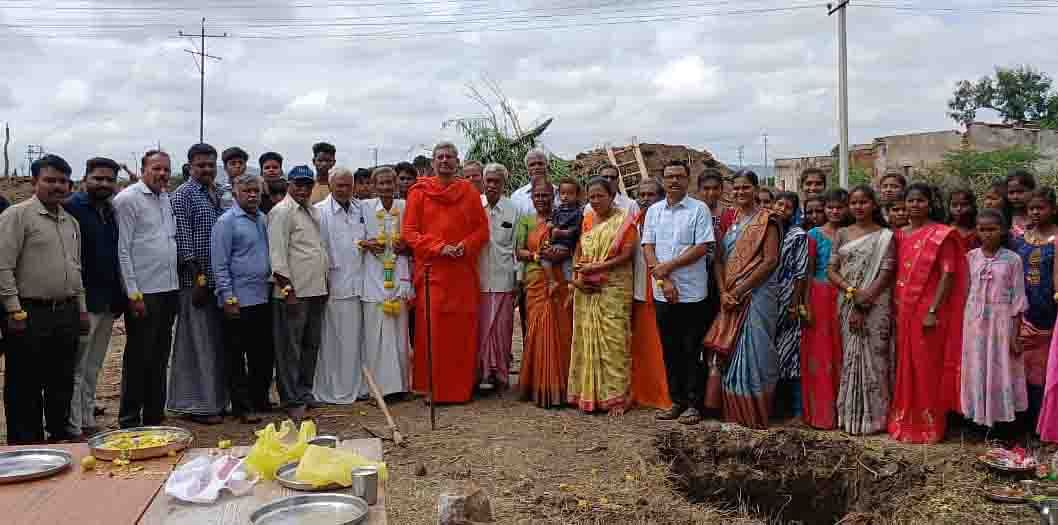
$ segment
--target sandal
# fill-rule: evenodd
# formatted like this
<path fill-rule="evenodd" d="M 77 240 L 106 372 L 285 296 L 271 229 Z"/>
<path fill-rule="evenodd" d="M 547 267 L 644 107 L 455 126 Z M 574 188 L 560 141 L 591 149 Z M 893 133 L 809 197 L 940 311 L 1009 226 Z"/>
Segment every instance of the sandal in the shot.
<path fill-rule="evenodd" d="M 701 423 L 702 419 L 700 413 L 694 408 L 689 408 L 679 417 L 678 422 L 685 425 L 696 425 Z"/>

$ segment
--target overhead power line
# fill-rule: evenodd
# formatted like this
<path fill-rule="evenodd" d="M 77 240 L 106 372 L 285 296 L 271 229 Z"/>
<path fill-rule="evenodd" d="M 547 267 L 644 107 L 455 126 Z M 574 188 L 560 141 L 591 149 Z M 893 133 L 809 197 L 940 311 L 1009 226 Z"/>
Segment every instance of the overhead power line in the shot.
<path fill-rule="evenodd" d="M 380 38 L 395 40 L 428 36 L 441 36 L 459 33 L 486 33 L 491 32 L 548 30 L 673 21 L 687 21 L 719 16 L 756 15 L 792 12 L 823 7 L 822 2 L 785 7 L 687 12 L 682 11 L 648 15 L 644 14 L 597 18 L 587 21 L 578 21 L 562 24 L 538 24 L 540 17 L 511 19 L 495 23 L 496 19 L 461 19 L 458 24 L 473 26 L 468 28 L 448 29 L 437 31 L 407 32 L 407 24 L 382 24 L 395 29 L 385 31 L 353 33 L 316 32 L 305 34 L 269 34 L 233 33 L 228 35 L 235 38 L 277 40 L 312 39 L 363 39 Z M 10 32 L 21 35 L 43 38 L 96 38 L 108 36 L 131 36 L 130 31 L 118 31 L 102 32 L 86 26 L 88 32 L 59 34 L 24 33 L 17 29 Z M 432 22 L 428 24 L 412 24 L 429 26 L 436 24 Z"/>

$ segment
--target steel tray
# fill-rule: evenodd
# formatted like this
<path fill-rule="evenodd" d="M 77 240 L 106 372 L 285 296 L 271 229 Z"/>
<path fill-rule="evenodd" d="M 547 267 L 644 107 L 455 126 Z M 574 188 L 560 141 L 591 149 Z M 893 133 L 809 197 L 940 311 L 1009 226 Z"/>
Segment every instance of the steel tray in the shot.
<path fill-rule="evenodd" d="M 340 485 L 334 483 L 318 487 L 308 483 L 297 481 L 295 475 L 299 462 L 290 462 L 279 467 L 275 473 L 275 478 L 277 482 L 283 486 L 293 490 L 307 492 L 322 492 L 340 490 L 344 488 Z"/>
<path fill-rule="evenodd" d="M 251 514 L 250 520 L 253 525 L 358 525 L 365 522 L 369 513 L 369 507 L 363 499 L 349 495 L 330 493 L 319 493 L 287 497 L 264 505 Z"/>
<path fill-rule="evenodd" d="M 16 450 L 0 453 L 0 484 L 27 481 L 52 476 L 70 467 L 72 460 L 71 454 L 63 450 L 39 448 Z"/>
<path fill-rule="evenodd" d="M 172 452 L 179 452 L 189 447 L 193 441 L 193 434 L 188 430 L 180 427 L 162 426 L 148 426 L 116 430 L 98 434 L 88 440 L 88 445 L 92 453 L 96 458 L 107 461 L 119 458 L 134 460 L 147 459 L 164 456 Z M 174 438 L 166 445 L 130 450 L 128 455 L 124 455 L 122 450 L 100 448 L 103 444 L 110 439 L 124 435 L 129 435 L 133 437 L 149 432 L 160 432 L 170 432 Z"/>

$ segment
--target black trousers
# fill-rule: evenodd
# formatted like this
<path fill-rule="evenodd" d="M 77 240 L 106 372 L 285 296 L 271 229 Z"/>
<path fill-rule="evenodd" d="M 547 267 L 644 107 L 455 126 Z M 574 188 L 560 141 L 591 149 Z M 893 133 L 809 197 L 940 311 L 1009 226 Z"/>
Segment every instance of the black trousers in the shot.
<path fill-rule="evenodd" d="M 54 306 L 23 299 L 22 306 L 28 317 L 26 330 L 20 335 L 12 334 L 5 328 L 6 365 L 4 375 L 4 402 L 6 414 L 7 444 L 12 445 L 42 443 L 45 439 L 45 428 L 50 439 L 67 438 L 66 429 L 73 391 L 75 362 L 79 333 L 79 315 L 77 302 L 73 300 Z"/>
<path fill-rule="evenodd" d="M 269 404 L 269 392 L 273 375 L 274 353 L 272 342 L 271 304 L 267 303 L 240 308 L 240 317 L 236 319 L 224 319 L 223 323 L 225 362 L 225 369 L 232 406 L 232 414 L 238 416 L 249 412 L 264 410 Z"/>
<path fill-rule="evenodd" d="M 174 291 L 143 295 L 147 314 L 139 319 L 129 312 L 125 317 L 127 339 L 123 356 L 122 371 L 121 396 L 118 421 L 122 429 L 145 425 L 152 426 L 159 425 L 164 421 L 167 389 L 167 372 L 171 350 L 174 322 L 178 308 L 178 292 Z"/>
<path fill-rule="evenodd" d="M 656 319 L 662 347 L 670 397 L 675 405 L 682 407 L 691 407 L 702 410 L 705 381 L 705 371 L 702 358 L 703 348 L 702 342 L 705 332 L 705 317 L 707 306 L 705 301 L 690 303 L 679 303 L 671 304 L 655 300 Z"/>

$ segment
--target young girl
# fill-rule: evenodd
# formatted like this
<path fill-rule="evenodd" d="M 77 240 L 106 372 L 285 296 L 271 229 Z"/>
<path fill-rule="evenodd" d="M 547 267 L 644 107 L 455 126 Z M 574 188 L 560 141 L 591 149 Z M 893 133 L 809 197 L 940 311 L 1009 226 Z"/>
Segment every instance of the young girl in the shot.
<path fill-rule="evenodd" d="M 958 233 L 964 252 L 978 248 L 982 245 L 976 234 L 976 217 L 978 212 L 974 193 L 968 189 L 953 189 L 949 195 L 948 212 L 948 224 L 954 228 Z"/>
<path fill-rule="evenodd" d="M 1021 259 L 1012 251 L 1003 247 L 1007 229 L 1002 215 L 994 209 L 984 209 L 976 218 L 976 230 L 982 246 L 967 253 L 970 283 L 963 321 L 963 347 L 961 377 L 961 411 L 967 419 L 979 425 L 990 427 L 997 422 L 1010 422 L 1015 420 L 1015 413 L 1025 411 L 1028 405 L 1023 357 L 1017 344 L 1017 336 L 1023 313 L 1027 307 Z"/>
<path fill-rule="evenodd" d="M 762 187 L 758 189 L 757 197 L 757 201 L 760 206 L 766 209 L 771 209 L 773 203 L 775 198 L 773 192 L 770 188 Z"/>
<path fill-rule="evenodd" d="M 807 232 L 818 226 L 822 226 L 826 224 L 826 219 L 825 210 L 826 202 L 824 196 L 820 195 L 806 198 L 804 202 L 801 226 Z"/>
<path fill-rule="evenodd" d="M 1027 209 L 1029 196 L 1036 188 L 1036 182 L 1034 177 L 1030 172 L 1023 170 L 1014 170 L 1006 177 L 1006 196 L 1011 208 L 1011 225 L 1010 230 L 1012 238 L 1023 235 L 1030 222 Z"/>
<path fill-rule="evenodd" d="M 846 220 L 848 193 L 841 189 L 834 189 L 824 194 L 825 208 L 825 223 L 810 230 L 808 234 L 809 254 L 807 273 L 811 276 L 808 293 L 808 308 L 800 313 L 803 323 L 800 355 L 804 422 L 814 428 L 825 429 L 836 429 L 837 421 L 835 409 L 841 369 L 841 347 L 837 321 L 837 290 L 828 280 L 827 273 L 833 240 Z"/>
<path fill-rule="evenodd" d="M 842 292 L 838 297 L 839 325 L 841 329 L 842 353 L 841 377 L 836 409 L 840 428 L 851 434 L 869 434 L 881 431 L 885 428 L 890 399 L 891 335 L 891 283 L 896 267 L 894 233 L 885 226 L 880 204 L 873 190 L 864 184 L 851 190 L 849 204 L 855 223 L 838 231 L 828 271 L 829 280 Z"/>
<path fill-rule="evenodd" d="M 944 439 L 948 411 L 959 410 L 960 364 L 962 353 L 962 321 L 968 277 L 965 258 L 954 229 L 938 222 L 943 219 L 943 207 L 939 205 L 938 190 L 926 184 L 916 183 L 907 188 L 906 197 L 909 226 L 896 234 L 898 266 L 894 291 L 896 374 L 888 427 L 891 437 L 900 441 L 918 443 L 935 443 Z"/>
<path fill-rule="evenodd" d="M 1004 220 L 1005 228 L 1009 228 L 1011 223 L 1012 211 L 1007 197 L 1006 184 L 1005 180 L 1001 180 L 992 183 L 981 198 L 981 209 L 991 209 L 1000 213 Z"/>
<path fill-rule="evenodd" d="M 1028 309 L 1023 318 L 1019 339 L 1024 355 L 1029 397 L 1028 424 L 1034 424 L 1039 413 L 1046 378 L 1049 346 L 1058 308 L 1055 302 L 1055 235 L 1058 231 L 1054 223 L 1055 215 L 1055 191 L 1044 186 L 1034 191 L 1025 199 L 1028 219 L 1027 228 L 1023 235 L 1012 240 L 1012 248 L 1021 258 Z"/>
<path fill-rule="evenodd" d="M 790 392 L 792 424 L 799 424 L 802 416 L 800 354 L 799 349 L 802 333 L 800 312 L 805 311 L 805 290 L 808 258 L 807 251 L 807 235 L 801 227 L 793 223 L 799 207 L 799 196 L 792 192 L 779 192 L 772 207 L 780 217 L 784 233 L 780 248 L 780 258 L 777 270 L 776 291 L 779 318 L 776 324 L 775 345 L 779 361 L 780 382 L 778 387 L 785 392 Z"/>
<path fill-rule="evenodd" d="M 903 229 L 908 225 L 908 221 L 905 197 L 904 192 L 899 192 L 895 200 L 886 205 L 886 217 L 890 228 L 894 231 L 898 231 Z"/>

